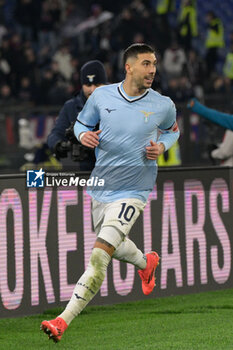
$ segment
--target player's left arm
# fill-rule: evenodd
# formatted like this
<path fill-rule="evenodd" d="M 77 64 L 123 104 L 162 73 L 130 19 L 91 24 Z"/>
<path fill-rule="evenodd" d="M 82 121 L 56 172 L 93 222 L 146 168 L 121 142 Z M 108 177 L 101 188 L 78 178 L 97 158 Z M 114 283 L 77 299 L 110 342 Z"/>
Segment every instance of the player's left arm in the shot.
<path fill-rule="evenodd" d="M 162 143 L 164 146 L 164 151 L 168 150 L 178 139 L 180 135 L 180 133 L 178 125 L 176 119 L 176 109 L 175 105 L 172 100 L 168 99 L 170 100 L 170 104 L 167 113 L 166 117 L 163 122 L 159 127 L 160 135 L 157 141 L 157 143 Z"/>
<path fill-rule="evenodd" d="M 152 160 L 156 160 L 160 154 L 161 154 L 165 151 L 165 147 L 163 143 L 158 143 L 151 140 L 150 141 L 150 146 L 147 146 L 146 149 L 146 158 Z"/>
<path fill-rule="evenodd" d="M 160 135 L 157 141 L 157 142 L 150 140 L 151 145 L 146 147 L 146 155 L 147 159 L 153 160 L 157 159 L 159 155 L 163 153 L 168 149 L 176 142 L 179 137 L 180 134 L 177 122 L 176 121 L 176 109 L 174 104 L 169 98 L 169 107 L 166 115 L 163 122 L 159 127 Z"/>

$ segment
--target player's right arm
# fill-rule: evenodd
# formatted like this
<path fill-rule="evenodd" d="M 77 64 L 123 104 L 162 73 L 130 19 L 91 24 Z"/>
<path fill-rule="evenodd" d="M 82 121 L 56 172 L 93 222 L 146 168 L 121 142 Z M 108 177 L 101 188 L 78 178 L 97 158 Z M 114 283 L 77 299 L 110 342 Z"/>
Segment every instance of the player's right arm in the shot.
<path fill-rule="evenodd" d="M 90 148 L 94 148 L 98 146 L 99 144 L 99 136 L 98 136 L 101 132 L 101 130 L 97 130 L 99 131 L 92 131 L 82 132 L 79 137 L 80 142 L 85 146 Z"/>
<path fill-rule="evenodd" d="M 94 131 L 93 131 L 96 125 L 99 123 L 100 119 L 99 111 L 95 98 L 95 92 L 93 92 L 91 96 L 88 99 L 83 109 L 79 114 L 77 118 L 76 122 L 74 126 L 74 133 L 76 137 L 83 145 L 88 147 L 93 148 L 97 147 L 99 143 L 99 135 L 101 131 L 102 130 Z"/>

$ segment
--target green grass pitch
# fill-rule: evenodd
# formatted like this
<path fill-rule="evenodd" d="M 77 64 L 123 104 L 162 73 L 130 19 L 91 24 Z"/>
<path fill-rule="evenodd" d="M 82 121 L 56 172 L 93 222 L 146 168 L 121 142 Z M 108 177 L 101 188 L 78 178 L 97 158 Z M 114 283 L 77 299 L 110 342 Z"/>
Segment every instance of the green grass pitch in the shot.
<path fill-rule="evenodd" d="M 206 350 L 233 350 L 233 289 L 181 296 L 162 298 L 156 298 L 144 301 L 127 303 L 109 306 L 89 306 L 73 321 L 60 342 L 56 344 L 39 330 L 40 322 L 45 319 L 53 319 L 62 309 L 51 309 L 42 315 L 10 319 L 0 319 L 0 349 L 21 350 L 51 349 L 72 350 L 168 350 L 195 350 L 199 349 Z"/>

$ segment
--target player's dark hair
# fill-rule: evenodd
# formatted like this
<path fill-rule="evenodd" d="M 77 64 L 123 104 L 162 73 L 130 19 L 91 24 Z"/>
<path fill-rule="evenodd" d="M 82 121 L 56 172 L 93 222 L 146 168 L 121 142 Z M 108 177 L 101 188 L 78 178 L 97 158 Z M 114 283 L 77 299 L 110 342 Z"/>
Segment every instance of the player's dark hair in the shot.
<path fill-rule="evenodd" d="M 155 54 L 155 52 L 153 48 L 149 45 L 142 43 L 136 43 L 131 45 L 124 51 L 123 60 L 123 61 L 124 66 L 126 62 L 129 57 L 132 57 L 137 58 L 137 55 L 140 54 L 147 53 L 151 53 Z"/>

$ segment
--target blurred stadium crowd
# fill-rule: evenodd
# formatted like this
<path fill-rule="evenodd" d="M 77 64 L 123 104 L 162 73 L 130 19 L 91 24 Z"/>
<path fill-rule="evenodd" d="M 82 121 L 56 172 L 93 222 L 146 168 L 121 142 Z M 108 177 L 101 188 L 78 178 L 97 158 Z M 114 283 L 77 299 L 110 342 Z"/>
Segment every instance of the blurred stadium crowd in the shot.
<path fill-rule="evenodd" d="M 123 79 L 122 56 L 123 50 L 133 42 L 145 42 L 155 47 L 158 57 L 157 75 L 153 87 L 164 94 L 169 95 L 174 101 L 184 102 L 191 97 L 203 98 L 205 94 L 232 92 L 233 72 L 233 29 L 231 18 L 233 11 L 233 2 L 224 0 L 216 7 L 217 0 L 209 2 L 190 0 L 177 1 L 173 0 L 120 0 L 116 1 L 100 0 L 96 3 L 92 0 L 0 0 L 0 103 L 5 105 L 15 103 L 28 103 L 34 105 L 60 105 L 80 90 L 79 70 L 83 63 L 91 59 L 99 59 L 105 64 L 109 82 L 117 82 Z"/>

